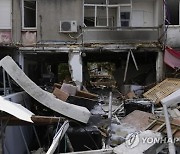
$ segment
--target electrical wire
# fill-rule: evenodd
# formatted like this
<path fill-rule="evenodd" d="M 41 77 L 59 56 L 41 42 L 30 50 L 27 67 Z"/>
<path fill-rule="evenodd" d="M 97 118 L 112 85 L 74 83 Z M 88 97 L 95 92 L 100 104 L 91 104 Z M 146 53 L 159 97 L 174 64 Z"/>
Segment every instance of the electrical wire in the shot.
<path fill-rule="evenodd" d="M 71 36 L 71 34 L 68 34 L 71 39 L 76 39 L 76 40 L 84 33 L 80 33 L 77 37 Z"/>

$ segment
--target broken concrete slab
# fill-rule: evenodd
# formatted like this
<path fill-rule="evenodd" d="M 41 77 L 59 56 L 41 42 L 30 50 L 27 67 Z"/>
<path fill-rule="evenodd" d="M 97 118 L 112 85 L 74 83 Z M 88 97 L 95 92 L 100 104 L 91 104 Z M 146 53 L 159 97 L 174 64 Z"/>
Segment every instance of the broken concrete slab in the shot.
<path fill-rule="evenodd" d="M 27 92 L 32 97 L 43 105 L 63 115 L 71 118 L 84 123 L 87 123 L 91 114 L 88 109 L 78 106 L 71 104 L 65 102 L 55 98 L 54 95 L 46 91 L 45 91 L 38 86 L 31 80 L 26 75 L 18 66 L 10 56 L 5 56 L 0 62 L 0 66 L 2 66 L 9 75 L 13 78 L 15 82 Z"/>
<path fill-rule="evenodd" d="M 127 141 L 122 144 L 114 148 L 113 152 L 117 154 L 133 154 L 131 153 L 138 154 L 145 154 L 156 153 L 156 152 L 158 145 L 160 146 L 162 145 L 155 142 L 152 142 L 153 139 L 162 139 L 162 137 L 161 133 L 154 132 L 149 130 L 146 131 L 140 133 L 136 133 L 134 136 L 130 136 L 130 138 L 128 138 L 125 140 Z M 132 142 L 132 138 L 131 137 L 133 137 L 134 140 Z M 149 149 L 151 148 L 151 152 L 149 152 Z M 149 139 L 151 139 L 150 143 L 149 140 Z M 156 147 L 156 148 L 152 148 L 152 147 Z M 153 152 L 152 150 L 153 149 Z"/>
<path fill-rule="evenodd" d="M 118 124 L 113 123 L 112 125 L 111 123 L 111 135 L 110 144 L 113 148 L 114 147 L 121 144 L 125 141 L 126 136 L 131 133 L 138 131 L 138 129 L 137 129 L 133 126 L 126 123 Z"/>
<path fill-rule="evenodd" d="M 61 87 L 61 90 L 70 95 L 71 96 L 75 96 L 76 95 L 77 87 L 70 84 L 63 83 Z"/>
<path fill-rule="evenodd" d="M 19 119 L 29 122 L 33 123 L 33 120 L 32 122 L 31 117 L 35 114 L 33 113 L 21 105 L 19 104 L 14 103 L 4 99 L 4 98 L 0 96 L 0 110 L 10 114 L 14 116 Z"/>
<path fill-rule="evenodd" d="M 164 127 L 162 128 L 163 125 L 161 124 L 165 123 L 164 117 L 157 117 L 156 119 L 156 115 L 149 113 L 137 110 L 134 111 L 122 119 L 121 118 L 121 123 L 124 124 L 124 123 L 129 124 L 129 125 L 134 127 L 136 130 L 141 131 L 150 130 L 162 132 L 165 134 L 167 133 L 166 131 L 166 127 Z M 179 138 L 180 136 L 180 119 L 178 118 L 173 118 L 175 119 L 171 119 L 171 124 L 173 135 L 174 137 Z M 157 122 L 152 125 L 152 123 L 153 121 L 155 121 Z"/>
<path fill-rule="evenodd" d="M 141 131 L 145 130 L 145 128 L 149 125 L 150 121 L 149 123 L 149 117 L 154 117 L 156 116 L 150 113 L 149 113 L 142 111 L 136 110 L 132 112 L 121 120 L 122 123 L 126 123 L 131 125 L 135 127 L 137 130 Z"/>

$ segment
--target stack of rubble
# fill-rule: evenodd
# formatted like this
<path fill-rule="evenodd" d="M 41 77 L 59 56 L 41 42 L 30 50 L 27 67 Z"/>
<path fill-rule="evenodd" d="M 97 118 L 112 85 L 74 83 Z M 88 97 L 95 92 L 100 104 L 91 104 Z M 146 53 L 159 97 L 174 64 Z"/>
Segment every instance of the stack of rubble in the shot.
<path fill-rule="evenodd" d="M 143 97 L 139 97 L 132 91 L 125 96 L 124 96 L 116 90 L 110 88 L 109 95 L 100 96 L 91 93 L 86 90 L 79 90 L 76 86 L 69 84 L 54 84 L 53 94 L 43 90 L 30 80 L 10 57 L 6 57 L 1 60 L 1 65 L 17 84 L 36 101 L 55 113 L 52 116 L 36 115 L 25 107 L 13 103 L 0 97 L 0 110 L 4 111 L 11 115 L 8 119 L 8 124 L 14 124 L 18 122 L 22 124 L 40 125 L 41 124 L 54 126 L 49 128 L 48 133 L 52 131 L 51 142 L 46 148 L 43 144 L 37 151 L 37 147 L 33 153 L 45 153 L 49 154 L 61 152 L 78 153 L 104 153 L 109 154 L 114 153 L 118 154 L 139 153 L 137 154 L 163 153 L 169 150 L 170 153 L 175 153 L 175 149 L 178 150 L 180 139 L 180 113 L 178 104 L 180 99 L 180 80 L 176 79 L 167 79 L 146 92 Z M 7 117 L 1 117 L 1 121 L 7 120 Z"/>

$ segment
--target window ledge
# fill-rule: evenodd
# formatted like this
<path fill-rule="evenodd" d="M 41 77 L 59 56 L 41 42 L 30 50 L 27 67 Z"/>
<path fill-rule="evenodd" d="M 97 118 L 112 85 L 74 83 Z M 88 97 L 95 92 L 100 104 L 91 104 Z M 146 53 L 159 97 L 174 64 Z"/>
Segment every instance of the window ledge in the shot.
<path fill-rule="evenodd" d="M 24 28 L 20 31 L 37 31 L 37 28 Z"/>

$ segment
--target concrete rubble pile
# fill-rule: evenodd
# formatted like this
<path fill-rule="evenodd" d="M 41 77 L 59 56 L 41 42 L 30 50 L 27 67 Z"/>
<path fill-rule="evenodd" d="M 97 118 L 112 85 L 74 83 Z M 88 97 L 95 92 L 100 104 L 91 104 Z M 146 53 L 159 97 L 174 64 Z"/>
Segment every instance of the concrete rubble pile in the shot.
<path fill-rule="evenodd" d="M 138 95 L 135 91 L 131 90 L 125 94 L 120 93 L 113 82 L 113 88 L 108 86 L 112 83 L 108 84 L 106 82 L 106 87 L 100 84 L 104 83 L 93 83 L 94 89 L 86 89 L 84 86 L 81 90 L 75 84 L 63 83 L 64 84 L 55 83 L 51 91 L 51 92 L 44 90 L 28 78 L 25 74 L 10 57 L 5 57 L 0 62 L 0 64 L 7 73 L 24 91 L 19 94 L 25 101 L 26 95 L 31 97 L 31 105 L 23 104 L 25 105 L 15 104 L 13 100 L 8 97 L 0 97 L 0 110 L 4 111 L 0 118 L 2 125 L 8 128 L 15 125 L 30 127 L 34 135 L 34 139 L 29 142 L 23 137 L 26 149 L 25 153 L 41 154 L 44 153 L 50 154 L 57 153 L 89 153 L 96 154 L 100 153 L 109 154 L 113 153 L 118 154 L 148 154 L 152 153 L 161 154 L 168 153 L 172 154 L 180 152 L 179 144 L 180 142 L 180 113 L 178 104 L 180 103 L 180 81 L 176 79 L 167 79 L 158 84 L 154 87 L 146 92 L 142 91 L 143 96 Z M 6 133 L 7 130 L 1 130 L 5 135 L 2 145 L 4 151 L 6 151 L 6 147 L 8 144 Z"/>

